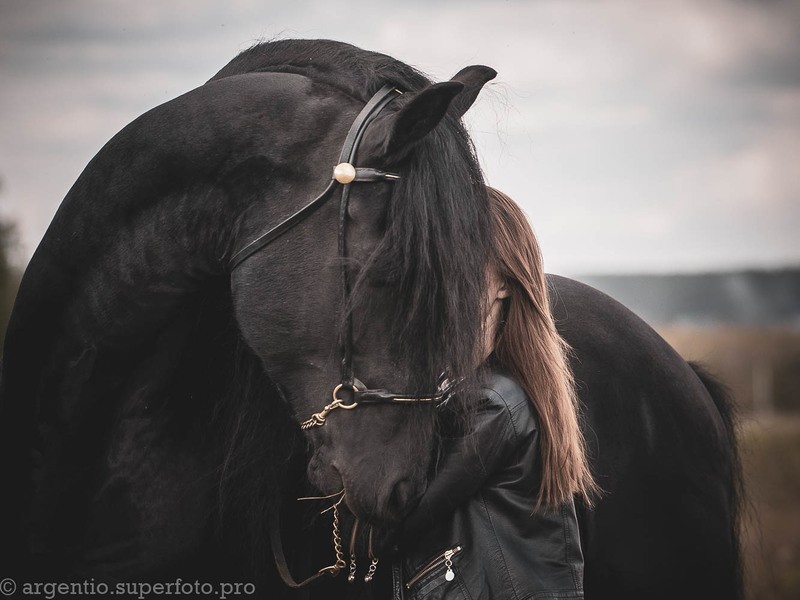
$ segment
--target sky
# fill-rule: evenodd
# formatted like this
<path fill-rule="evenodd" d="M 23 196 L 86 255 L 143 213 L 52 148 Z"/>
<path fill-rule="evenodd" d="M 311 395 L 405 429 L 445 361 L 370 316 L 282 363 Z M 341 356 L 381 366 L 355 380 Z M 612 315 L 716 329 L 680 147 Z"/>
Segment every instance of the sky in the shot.
<path fill-rule="evenodd" d="M 488 182 L 510 194 L 526 211 L 542 245 L 547 271 L 568 275 L 637 272 L 687 272 L 800 266 L 800 0 L 649 0 L 517 0 L 291 1 L 245 0 L 0 0 L 0 216 L 17 224 L 20 265 L 27 262 L 72 183 L 105 142 L 143 112 L 202 84 L 240 51 L 261 40 L 281 38 L 330 38 L 391 55 L 442 81 L 469 64 L 487 64 L 499 72 L 466 117 Z"/>

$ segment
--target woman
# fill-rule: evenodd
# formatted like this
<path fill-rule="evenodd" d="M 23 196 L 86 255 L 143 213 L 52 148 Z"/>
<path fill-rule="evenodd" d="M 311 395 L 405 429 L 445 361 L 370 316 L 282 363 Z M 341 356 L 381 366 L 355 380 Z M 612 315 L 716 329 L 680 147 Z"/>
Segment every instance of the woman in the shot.
<path fill-rule="evenodd" d="M 481 402 L 466 434 L 446 439 L 427 492 L 406 523 L 400 559 L 393 566 L 395 598 L 420 599 L 461 598 L 582 598 L 583 561 L 573 498 L 576 494 L 588 505 L 597 489 L 590 473 L 578 421 L 577 402 L 566 357 L 567 347 L 557 332 L 552 319 L 539 246 L 523 212 L 509 197 L 490 187 L 496 253 L 489 264 L 484 353 L 488 374 Z"/>

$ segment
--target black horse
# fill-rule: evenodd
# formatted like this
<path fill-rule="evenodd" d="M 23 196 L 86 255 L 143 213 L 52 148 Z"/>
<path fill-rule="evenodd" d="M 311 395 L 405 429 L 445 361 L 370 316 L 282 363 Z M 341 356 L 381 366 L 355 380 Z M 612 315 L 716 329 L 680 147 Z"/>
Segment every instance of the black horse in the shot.
<path fill-rule="evenodd" d="M 306 478 L 321 495 L 343 491 L 350 513 L 384 531 L 393 529 L 423 490 L 436 439 L 436 402 L 383 403 L 330 412 L 325 425 L 302 433 L 298 425 L 329 404 L 336 384 L 345 403 L 353 400 L 350 376 L 372 387 L 426 397 L 434 395 L 442 371 L 469 374 L 478 337 L 485 257 L 489 254 L 488 205 L 481 173 L 460 118 L 495 71 L 471 66 L 439 85 L 390 57 L 330 41 L 288 40 L 259 45 L 241 54 L 204 85 L 141 116 L 105 145 L 70 190 L 26 270 L 7 332 L 0 394 L 0 459 L 3 493 L 0 576 L 26 580 L 162 581 L 176 577 L 212 582 L 254 581 L 261 597 L 289 596 L 268 556 L 270 520 L 284 500 L 306 492 Z M 581 510 L 587 598 L 740 598 L 738 537 L 739 471 L 730 400 L 710 377 L 685 362 L 643 322 L 607 296 L 571 280 L 550 277 L 559 329 L 572 346 L 595 475 L 606 493 L 593 511 Z M 354 165 L 374 169 L 342 193 L 329 177 L 352 123 L 360 121 L 363 107 L 388 84 L 400 91 L 366 122 Z M 293 567 L 313 573 L 320 552 L 308 552 L 302 541 L 320 530 L 305 525 L 306 509 L 289 508 L 285 539 Z M 329 186 L 331 190 L 303 220 L 263 246 L 242 251 Z M 349 594 L 340 579 L 312 584 L 322 598 Z M 478 376 L 465 380 L 457 400 L 465 411 Z M 389 595 L 377 580 L 373 596 Z"/>

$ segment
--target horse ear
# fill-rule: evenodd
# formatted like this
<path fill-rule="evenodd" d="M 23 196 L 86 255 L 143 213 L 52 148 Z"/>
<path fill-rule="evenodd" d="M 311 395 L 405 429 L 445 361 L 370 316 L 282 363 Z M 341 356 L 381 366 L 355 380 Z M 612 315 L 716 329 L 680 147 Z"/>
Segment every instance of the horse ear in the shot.
<path fill-rule="evenodd" d="M 404 158 L 415 144 L 432 130 L 441 120 L 447 112 L 451 102 L 464 88 L 464 84 L 457 81 L 448 81 L 434 84 L 415 94 L 401 109 L 385 118 L 378 118 L 375 123 L 376 127 L 370 127 L 364 139 L 362 146 L 370 155 L 377 154 L 385 164 L 393 164 Z"/>
<path fill-rule="evenodd" d="M 481 65 L 473 65 L 464 68 L 455 75 L 451 80 L 461 82 L 464 86 L 463 90 L 450 104 L 448 113 L 459 119 L 472 105 L 485 84 L 496 77 L 497 73 L 494 69 Z"/>

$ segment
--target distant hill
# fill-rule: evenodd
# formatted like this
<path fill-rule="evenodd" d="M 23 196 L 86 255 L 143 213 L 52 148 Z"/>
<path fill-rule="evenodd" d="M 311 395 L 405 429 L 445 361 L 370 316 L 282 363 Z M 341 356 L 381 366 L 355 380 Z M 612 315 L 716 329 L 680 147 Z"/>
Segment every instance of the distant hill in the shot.
<path fill-rule="evenodd" d="M 671 275 L 598 275 L 573 277 L 612 296 L 652 325 L 684 324 L 711 325 L 721 324 L 762 326 L 779 325 L 800 327 L 800 267 L 770 271 L 750 271 Z"/>

